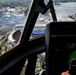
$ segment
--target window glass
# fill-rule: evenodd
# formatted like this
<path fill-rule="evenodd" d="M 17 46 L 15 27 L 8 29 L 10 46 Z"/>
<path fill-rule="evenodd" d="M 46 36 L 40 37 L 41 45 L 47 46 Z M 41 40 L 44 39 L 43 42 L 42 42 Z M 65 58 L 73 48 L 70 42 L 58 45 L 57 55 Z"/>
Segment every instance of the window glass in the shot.
<path fill-rule="evenodd" d="M 76 21 L 76 0 L 52 0 L 53 2 L 54 7 L 57 19 L 57 21 Z M 45 35 L 45 28 L 43 28 L 47 25 L 48 21 L 51 22 L 53 21 L 52 18 L 50 11 L 48 9 L 47 13 L 43 14 L 40 13 L 34 28 L 32 32 L 31 37 L 32 38 L 41 37 L 39 36 Z M 44 0 L 44 3 L 47 5 L 49 1 L 50 0 Z M 41 27 L 42 26 L 44 27 Z"/>
<path fill-rule="evenodd" d="M 49 9 L 45 14 L 42 14 L 40 13 L 37 19 L 36 23 L 32 32 L 31 37 L 34 38 L 39 37 L 45 35 L 45 29 L 47 24 L 53 21 L 50 11 Z"/>
<path fill-rule="evenodd" d="M 47 66 L 45 64 L 45 52 L 38 54 L 37 59 L 35 71 L 35 73 L 40 75 L 40 73 L 43 72 L 41 71 L 46 69 L 43 67 Z"/>
<path fill-rule="evenodd" d="M 43 71 L 45 72 L 45 65 L 46 67 L 45 62 L 45 52 L 41 53 L 37 55 L 37 60 L 35 70 L 35 75 L 40 75 L 44 72 Z M 26 70 L 28 62 L 28 59 L 26 59 L 26 61 L 24 65 L 20 74 L 21 75 L 25 75 Z"/>
<path fill-rule="evenodd" d="M 0 0 L 0 55 L 1 55 L 8 51 L 12 48 L 18 43 L 20 35 L 21 35 L 22 31 L 26 21 L 26 17 L 30 6 L 31 0 Z"/>
<path fill-rule="evenodd" d="M 22 69 L 20 75 L 25 75 L 26 70 L 28 62 L 28 60 L 27 58 Z"/>
<path fill-rule="evenodd" d="M 53 0 L 54 4 L 54 6 L 57 18 L 58 21 L 75 21 L 76 19 L 76 0 Z"/>
<path fill-rule="evenodd" d="M 45 30 L 46 26 L 48 23 L 53 21 L 52 16 L 50 10 L 46 10 L 48 11 L 44 14 L 40 13 L 35 24 L 34 28 L 30 37 L 30 39 L 33 38 L 37 38 L 42 36 L 45 35 Z M 49 1 L 50 0 L 44 0 L 44 3 L 47 7 L 47 5 Z"/>

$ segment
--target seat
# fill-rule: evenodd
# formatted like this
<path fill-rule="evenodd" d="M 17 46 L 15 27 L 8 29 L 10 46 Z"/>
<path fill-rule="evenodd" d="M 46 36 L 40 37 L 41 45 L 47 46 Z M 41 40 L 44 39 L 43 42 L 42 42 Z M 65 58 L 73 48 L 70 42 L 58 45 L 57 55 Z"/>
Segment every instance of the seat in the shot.
<path fill-rule="evenodd" d="M 69 68 L 69 62 L 71 54 L 76 50 L 76 22 L 52 22 L 46 25 L 45 39 L 46 45 L 46 75 L 61 75 L 61 73 L 68 70 Z"/>

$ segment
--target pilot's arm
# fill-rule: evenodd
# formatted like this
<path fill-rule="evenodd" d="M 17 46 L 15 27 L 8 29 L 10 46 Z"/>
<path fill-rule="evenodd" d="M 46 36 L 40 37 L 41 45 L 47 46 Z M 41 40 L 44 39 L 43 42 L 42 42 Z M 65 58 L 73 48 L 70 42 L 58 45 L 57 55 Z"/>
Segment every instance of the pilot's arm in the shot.
<path fill-rule="evenodd" d="M 64 72 L 60 75 L 70 75 L 68 71 Z"/>

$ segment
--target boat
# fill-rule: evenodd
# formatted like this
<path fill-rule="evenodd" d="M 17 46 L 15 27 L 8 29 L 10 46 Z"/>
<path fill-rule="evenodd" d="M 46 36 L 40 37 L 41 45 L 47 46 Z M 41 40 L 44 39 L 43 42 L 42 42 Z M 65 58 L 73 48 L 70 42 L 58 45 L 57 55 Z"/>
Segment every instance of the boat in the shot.
<path fill-rule="evenodd" d="M 13 43 L 17 44 L 18 41 L 20 37 L 21 31 L 19 30 L 15 30 L 11 32 L 8 37 L 8 41 L 12 42 Z"/>
<path fill-rule="evenodd" d="M 45 28 L 46 24 L 44 23 L 37 23 L 34 28 L 32 32 L 32 37 L 43 35 L 45 34 Z"/>

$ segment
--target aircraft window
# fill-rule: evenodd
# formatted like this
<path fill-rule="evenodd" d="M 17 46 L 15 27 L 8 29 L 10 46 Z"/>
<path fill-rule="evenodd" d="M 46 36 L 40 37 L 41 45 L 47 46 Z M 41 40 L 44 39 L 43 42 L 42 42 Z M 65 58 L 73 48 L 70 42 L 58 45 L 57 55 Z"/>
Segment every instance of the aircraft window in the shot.
<path fill-rule="evenodd" d="M 28 63 L 28 59 L 27 58 L 23 68 L 22 69 L 22 70 L 20 74 L 21 75 L 25 75 L 26 68 Z"/>
<path fill-rule="evenodd" d="M 25 24 L 28 11 L 30 7 L 31 0 L 1 0 L 0 3 L 0 55 L 1 55 L 13 48 L 18 42 L 19 40 L 19 38 L 23 30 Z"/>
<path fill-rule="evenodd" d="M 44 52 L 42 53 L 41 53 L 37 55 L 37 59 L 35 71 L 35 75 L 39 75 L 40 74 L 42 70 L 44 69 L 44 72 L 45 70 L 43 67 L 44 66 L 45 67 L 45 52 Z M 26 67 L 27 67 L 28 59 L 27 59 L 22 70 L 20 75 L 25 75 Z"/>
<path fill-rule="evenodd" d="M 39 37 L 45 35 L 45 28 L 47 24 L 53 21 L 50 11 L 48 9 L 47 13 L 43 14 L 40 13 L 36 22 L 34 28 L 30 37 L 30 39 L 33 38 Z"/>
<path fill-rule="evenodd" d="M 76 21 L 76 1 L 74 0 L 53 0 L 55 10 L 58 22 L 59 21 Z"/>
<path fill-rule="evenodd" d="M 8 51 L 17 45 L 19 40 L 20 40 L 20 37 L 23 31 L 26 20 L 27 15 L 30 7 L 31 1 L 34 1 L 32 0 L 15 0 L 17 1 L 13 0 L 14 1 L 7 0 L 3 0 L 1 1 L 0 2 L 0 55 L 1 55 Z M 51 15 L 50 11 L 48 9 L 47 13 L 43 14 L 40 13 L 37 20 L 35 24 L 35 26 L 31 34 L 30 39 L 32 38 L 39 37 L 45 34 L 45 28 L 46 24 L 50 22 L 51 21 L 53 21 Z M 49 1 L 50 0 L 44 0 L 44 2 L 46 5 Z"/>
<path fill-rule="evenodd" d="M 44 62 L 45 64 L 45 52 L 38 54 L 37 59 L 37 61 L 35 71 L 36 75 L 38 72 L 39 74 L 42 69 L 43 69 L 42 66 Z"/>
<path fill-rule="evenodd" d="M 48 4 L 49 0 L 44 0 L 44 3 L 47 4 Z"/>

